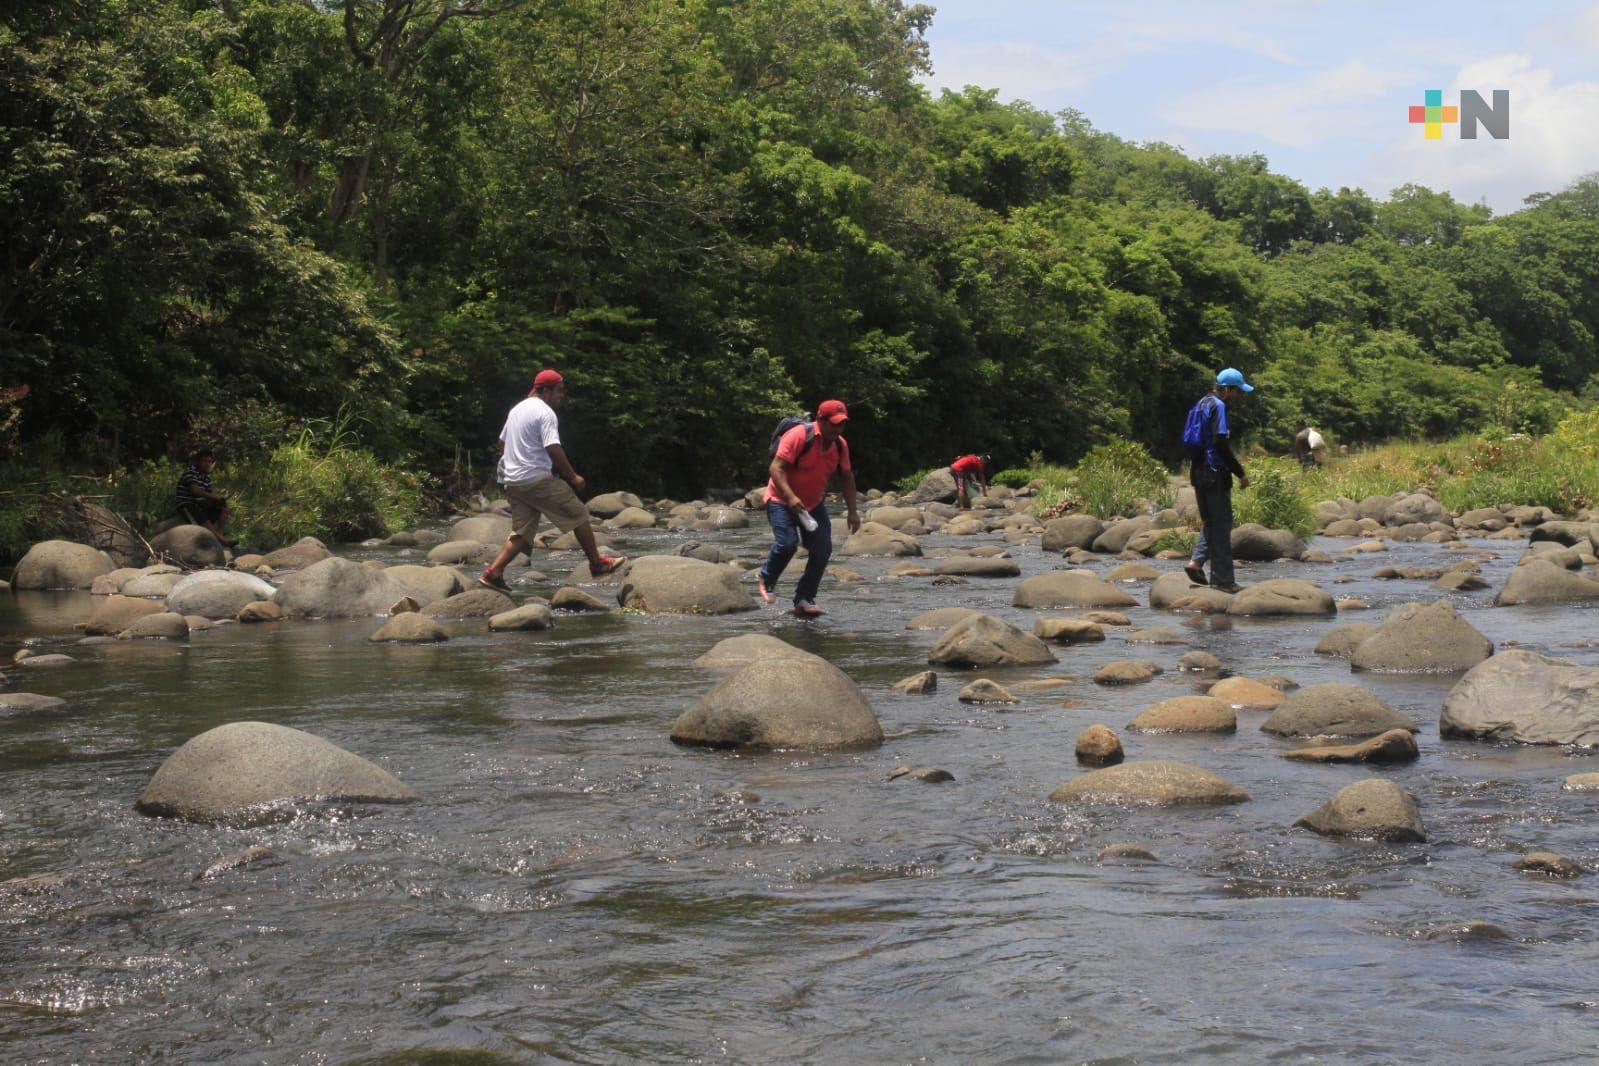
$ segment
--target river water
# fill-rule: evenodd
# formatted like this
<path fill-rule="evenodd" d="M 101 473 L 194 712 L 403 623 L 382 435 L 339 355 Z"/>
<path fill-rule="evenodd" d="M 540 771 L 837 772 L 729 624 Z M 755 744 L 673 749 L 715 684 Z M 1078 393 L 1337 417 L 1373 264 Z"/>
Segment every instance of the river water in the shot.
<path fill-rule="evenodd" d="M 1016 580 L 880 581 L 891 560 L 836 559 L 868 580 L 823 586 L 824 620 L 802 623 L 772 608 L 733 617 L 562 616 L 553 631 L 489 635 L 473 622 L 442 646 L 371 645 L 375 620 L 222 627 L 180 645 L 146 642 L 71 647 L 92 602 L 86 593 L 28 593 L 0 599 L 0 637 L 7 652 L 28 637 L 80 661 L 51 672 L 13 670 L 9 688 L 66 697 L 70 714 L 0 721 L 0 879 L 67 874 L 61 887 L 0 894 L 0 1053 L 6 1061 L 363 1062 L 710 1060 L 743 1062 L 1384 1061 L 1548 1062 L 1591 1058 L 1599 1037 L 1599 883 L 1533 878 L 1510 868 L 1519 852 L 1544 848 L 1599 867 L 1599 798 L 1559 791 L 1564 775 L 1599 769 L 1589 753 L 1439 740 L 1437 713 L 1453 678 L 1358 677 L 1420 724 L 1421 760 L 1403 768 L 1304 765 L 1274 757 L 1294 744 L 1258 732 L 1259 713 L 1242 712 L 1236 736 L 1123 737 L 1130 758 L 1176 758 L 1223 773 L 1253 796 L 1242 806 L 1186 810 L 1068 809 L 1044 798 L 1074 774 L 1074 737 L 1095 721 L 1118 729 L 1153 701 L 1196 690 L 1174 663 L 1188 649 L 1211 650 L 1236 674 L 1289 676 L 1302 684 L 1352 680 L 1347 663 L 1310 652 L 1328 627 L 1435 594 L 1421 582 L 1371 580 L 1379 565 L 1443 565 L 1459 557 L 1430 544 L 1323 564 L 1243 565 L 1239 580 L 1302 575 L 1374 609 L 1334 620 L 1232 622 L 1129 609 L 1136 624 L 1179 627 L 1189 646 L 1128 645 L 1118 629 L 1102 644 L 1059 649 L 1055 667 L 977 672 L 1003 682 L 1066 676 L 1070 685 L 999 710 L 957 703 L 966 675 L 944 672 L 933 696 L 896 696 L 889 684 L 920 669 L 937 634 L 905 631 L 905 620 L 933 606 L 974 606 L 1030 628 L 1032 613 L 1009 606 Z M 160 763 L 186 739 L 223 722 L 255 719 L 306 729 L 377 762 L 423 794 L 420 804 L 319 809 L 264 828 L 216 828 L 140 816 L 131 804 Z M 678 748 L 667 739 L 671 721 L 717 679 L 691 662 L 723 636 L 764 630 L 831 659 L 867 691 L 889 738 L 879 750 L 839 755 L 752 755 Z M 1347 783 L 1379 773 L 1416 792 L 1431 838 L 1421 846 L 1327 840 L 1291 825 Z M 1592 610 L 1491 608 L 1491 590 L 1454 598 L 1490 639 L 1599 663 Z M 1169 670 L 1150 684 L 1107 690 L 1089 680 L 1101 663 L 1153 657 Z M 197 882 L 196 873 L 223 856 L 260 843 L 278 860 Z M 1159 864 L 1100 865 L 1098 850 L 1124 840 L 1149 847 Z M 1497 587 L 1522 546 L 1482 541 L 1484 574 Z M 716 536 L 753 563 L 765 548 L 764 526 Z M 953 784 L 886 779 L 899 762 L 950 770 Z M 682 538 L 662 531 L 629 535 L 630 553 L 670 551 Z M 1026 576 L 1062 565 L 1034 545 L 1011 548 Z M 1509 935 L 1492 941 L 1449 935 L 1464 920 L 1488 920 Z M 983 541 L 933 535 L 922 539 L 929 556 Z M 577 560 L 539 551 L 534 564 L 554 575 Z M 401 550 L 350 550 L 349 555 L 402 561 Z"/>

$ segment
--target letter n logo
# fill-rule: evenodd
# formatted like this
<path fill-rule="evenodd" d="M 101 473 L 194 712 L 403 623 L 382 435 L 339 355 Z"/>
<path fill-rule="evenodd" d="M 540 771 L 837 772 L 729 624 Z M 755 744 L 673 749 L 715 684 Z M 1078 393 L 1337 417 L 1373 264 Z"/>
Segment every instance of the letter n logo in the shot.
<path fill-rule="evenodd" d="M 1492 107 L 1487 105 L 1479 93 L 1473 90 L 1461 90 L 1459 112 L 1460 139 L 1476 139 L 1478 123 L 1482 125 L 1493 139 L 1509 139 L 1510 107 L 1508 90 L 1497 89 L 1492 91 Z"/>

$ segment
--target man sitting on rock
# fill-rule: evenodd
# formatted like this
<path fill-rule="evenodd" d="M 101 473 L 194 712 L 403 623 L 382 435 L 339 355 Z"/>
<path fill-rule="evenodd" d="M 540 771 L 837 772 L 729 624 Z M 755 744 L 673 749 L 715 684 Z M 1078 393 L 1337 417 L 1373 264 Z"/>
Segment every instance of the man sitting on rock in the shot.
<path fill-rule="evenodd" d="M 206 528 L 226 547 L 236 547 L 236 542 L 226 536 L 225 529 L 229 514 L 227 499 L 215 491 L 209 474 L 215 465 L 215 453 L 209 449 L 201 449 L 194 454 L 180 476 L 176 489 L 176 512 L 185 522 Z"/>
<path fill-rule="evenodd" d="M 1183 451 L 1191 461 L 1190 476 L 1203 526 L 1184 573 L 1197 585 L 1206 585 L 1205 562 L 1210 562 L 1209 585 L 1226 592 L 1237 592 L 1231 542 L 1233 511 L 1231 496 L 1232 478 L 1235 473 L 1244 489 L 1250 484 L 1245 471 L 1231 450 L 1228 407 L 1253 390 L 1239 370 L 1227 367 L 1216 376 L 1214 388 L 1197 402 L 1187 417 L 1182 436 Z"/>
<path fill-rule="evenodd" d="M 962 510 L 970 508 L 970 500 L 969 485 L 975 482 L 979 496 L 987 493 L 987 480 L 992 464 L 991 456 L 970 454 L 958 458 L 950 465 L 950 471 L 955 480 L 957 488 L 957 505 Z"/>
<path fill-rule="evenodd" d="M 511 409 L 500 437 L 503 450 L 497 474 L 511 505 L 512 531 L 496 558 L 486 567 L 478 581 L 485 586 L 506 592 L 510 590 L 503 571 L 518 554 L 528 552 L 543 516 L 549 518 L 562 532 L 572 532 L 587 557 L 591 574 L 596 578 L 611 573 L 626 562 L 626 556 L 610 557 L 600 554 L 588 511 L 578 496 L 586 482 L 572 467 L 561 444 L 555 410 L 565 396 L 564 378 L 555 370 L 546 369 L 537 373 L 530 395 Z"/>
<path fill-rule="evenodd" d="M 805 570 L 796 587 L 793 610 L 800 617 L 813 618 L 825 613 L 813 603 L 832 552 L 831 526 L 825 503 L 826 484 L 835 471 L 840 475 L 847 508 L 848 527 L 852 533 L 860 528 L 856 491 L 847 442 L 841 434 L 849 416 L 844 403 L 833 398 L 820 404 L 815 421 L 792 426 L 782 436 L 770 465 L 765 504 L 775 539 L 766 562 L 759 571 L 757 589 L 763 603 L 773 603 L 772 590 L 802 541 L 808 553 Z"/>

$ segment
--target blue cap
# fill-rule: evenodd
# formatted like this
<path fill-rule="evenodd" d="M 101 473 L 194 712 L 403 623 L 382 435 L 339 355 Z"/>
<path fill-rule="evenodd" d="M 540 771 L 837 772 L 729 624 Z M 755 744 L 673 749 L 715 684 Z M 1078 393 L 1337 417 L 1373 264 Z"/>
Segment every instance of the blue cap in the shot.
<path fill-rule="evenodd" d="M 1240 371 L 1234 368 L 1226 368 L 1218 373 L 1215 380 L 1217 386 L 1230 386 L 1238 388 L 1246 393 L 1254 391 L 1254 387 L 1248 384 Z"/>

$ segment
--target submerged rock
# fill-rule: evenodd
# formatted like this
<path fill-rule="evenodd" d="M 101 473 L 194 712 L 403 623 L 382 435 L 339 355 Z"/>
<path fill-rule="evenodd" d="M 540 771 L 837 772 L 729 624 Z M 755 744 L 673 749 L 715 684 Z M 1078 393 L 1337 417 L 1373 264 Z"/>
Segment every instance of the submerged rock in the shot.
<path fill-rule="evenodd" d="M 1226 779 L 1209 771 L 1180 762 L 1139 760 L 1088 772 L 1063 784 L 1051 793 L 1049 799 L 1055 802 L 1091 805 L 1177 806 L 1234 804 L 1248 801 L 1249 795 Z"/>
<path fill-rule="evenodd" d="M 831 750 L 873 747 L 881 743 L 884 735 L 871 706 L 854 682 L 830 663 L 816 656 L 761 660 L 734 672 L 719 682 L 674 723 L 670 737 L 676 743 L 726 748 Z"/>
<path fill-rule="evenodd" d="M 1428 838 L 1415 798 L 1410 792 L 1385 779 L 1368 778 L 1349 785 L 1338 791 L 1327 803 L 1299 819 L 1295 824 L 1326 836 L 1357 837 L 1397 842 L 1423 842 Z"/>
<path fill-rule="evenodd" d="M 120 640 L 155 639 L 187 640 L 189 635 L 189 626 L 183 615 L 167 612 L 144 615 L 117 635 Z"/>
<path fill-rule="evenodd" d="M 896 692 L 919 695 L 931 693 L 936 690 L 938 678 L 936 672 L 929 670 L 912 675 L 894 683 L 893 688 Z"/>
<path fill-rule="evenodd" d="M 1513 864 L 1516 869 L 1525 872 L 1542 874 L 1553 877 L 1564 878 L 1573 878 L 1584 874 L 1584 869 L 1580 864 L 1564 856 L 1549 851 L 1534 851 L 1522 856 Z"/>

